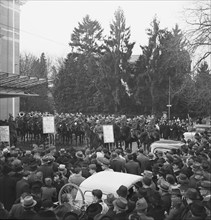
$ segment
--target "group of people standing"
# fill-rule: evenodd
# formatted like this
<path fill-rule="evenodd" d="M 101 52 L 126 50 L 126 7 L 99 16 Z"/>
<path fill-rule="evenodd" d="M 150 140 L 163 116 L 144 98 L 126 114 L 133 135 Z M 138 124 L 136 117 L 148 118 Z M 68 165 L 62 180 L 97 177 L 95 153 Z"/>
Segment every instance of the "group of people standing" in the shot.
<path fill-rule="evenodd" d="M 167 154 L 157 150 L 156 154 L 150 153 L 146 153 L 141 146 L 135 153 L 129 148 L 116 147 L 112 150 L 102 146 L 90 149 L 89 146 L 81 150 L 76 150 L 73 148 L 57 148 L 52 145 L 47 153 L 41 146 L 34 144 L 31 150 L 23 150 L 14 146 L 5 148 L 0 151 L 0 219 L 34 219 L 39 220 L 43 219 L 60 220 L 107 220 L 111 219 L 118 220 L 204 220 L 210 219 L 211 209 L 211 167 L 210 163 L 211 153 L 211 139 L 205 134 L 199 134 L 195 137 L 195 141 L 189 141 L 182 147 L 181 152 L 169 151 Z M 78 209 L 70 202 L 70 198 L 64 194 L 60 199 L 62 204 L 58 204 L 58 196 L 61 189 L 66 183 L 72 183 L 78 186 L 87 178 L 98 172 L 122 172 L 143 176 L 142 180 L 135 184 L 130 190 L 124 185 L 120 186 L 115 195 L 110 193 L 104 201 L 102 189 L 93 189 L 92 194 L 93 201 L 84 209 Z"/>

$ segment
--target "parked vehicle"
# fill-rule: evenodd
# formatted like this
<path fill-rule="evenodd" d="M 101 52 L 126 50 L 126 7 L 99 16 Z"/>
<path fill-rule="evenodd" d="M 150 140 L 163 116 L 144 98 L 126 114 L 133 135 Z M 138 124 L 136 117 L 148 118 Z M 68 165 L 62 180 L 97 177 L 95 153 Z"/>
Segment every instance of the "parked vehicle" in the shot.
<path fill-rule="evenodd" d="M 160 141 L 153 142 L 150 146 L 150 152 L 154 153 L 154 154 L 158 151 L 167 152 L 173 149 L 177 150 L 175 151 L 180 151 L 182 146 L 186 144 L 180 141 L 171 140 L 163 139 L 158 140 Z"/>
<path fill-rule="evenodd" d="M 187 142 L 188 140 L 195 141 L 195 134 L 198 133 L 200 134 L 204 132 L 207 132 L 208 136 L 210 136 L 211 138 L 211 125 L 205 124 L 197 124 L 193 127 L 192 131 L 186 132 L 182 135 L 184 135 L 184 138 Z"/>
<path fill-rule="evenodd" d="M 63 186 L 60 191 L 59 196 L 59 202 L 61 205 L 62 201 L 62 197 L 64 194 L 68 194 L 70 198 L 73 188 L 77 189 L 77 194 L 75 199 L 74 200 L 74 205 L 78 207 L 92 203 L 92 190 L 96 189 L 100 189 L 103 193 L 103 195 L 102 200 L 106 199 L 107 195 L 107 194 L 112 193 L 116 196 L 117 196 L 116 190 L 122 185 L 127 186 L 128 190 L 133 187 L 135 183 L 142 180 L 142 176 L 125 173 L 109 171 L 101 171 L 89 177 L 82 182 L 79 187 L 78 187 L 73 184 L 69 183 Z"/>

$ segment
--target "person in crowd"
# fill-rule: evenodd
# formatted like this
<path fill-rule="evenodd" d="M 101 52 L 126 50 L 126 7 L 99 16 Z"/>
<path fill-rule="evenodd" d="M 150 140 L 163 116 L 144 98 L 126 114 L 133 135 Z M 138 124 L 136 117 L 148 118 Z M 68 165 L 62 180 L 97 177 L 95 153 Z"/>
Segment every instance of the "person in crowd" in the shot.
<path fill-rule="evenodd" d="M 30 186 L 28 180 L 28 178 L 30 174 L 30 172 L 26 170 L 26 171 L 23 172 L 23 176 L 21 180 L 19 180 L 16 184 L 16 199 L 17 199 L 21 196 L 23 192 L 30 192 Z"/>
<path fill-rule="evenodd" d="M 2 169 L 2 176 L 0 176 L 0 202 L 2 202 L 5 208 L 5 209 L 9 211 L 14 203 L 16 199 L 16 184 L 15 180 L 11 177 L 9 176 L 9 172 L 12 170 L 10 165 L 5 163 Z"/>
<path fill-rule="evenodd" d="M 92 193 L 93 203 L 99 203 L 102 207 L 101 215 L 102 214 L 106 214 L 108 210 L 109 209 L 107 205 L 102 199 L 102 191 L 98 189 L 94 189 L 93 191 L 92 189 Z"/>
<path fill-rule="evenodd" d="M 147 211 L 148 205 L 145 199 L 146 198 L 141 197 L 143 198 L 141 198 L 136 202 L 136 206 L 134 212 L 131 214 L 130 214 L 128 218 L 129 220 L 134 218 L 136 217 L 136 219 L 140 219 L 143 220 L 141 219 L 148 220 L 154 220 L 154 218 L 152 217 L 147 216 Z"/>
<path fill-rule="evenodd" d="M 175 220 L 180 219 L 181 212 L 184 210 L 184 205 L 182 199 L 182 195 L 179 189 L 172 189 L 171 192 L 171 207 L 169 213 L 170 214 L 166 214 L 165 219 L 166 220 Z"/>
<path fill-rule="evenodd" d="M 44 180 L 46 177 L 50 177 L 53 178 L 54 169 L 53 168 L 53 163 L 55 159 L 54 157 L 49 155 L 46 155 L 42 157 L 42 163 L 40 167 L 38 167 L 37 171 L 42 171 L 43 175 Z"/>
<path fill-rule="evenodd" d="M 20 219 L 22 214 L 24 210 L 23 205 L 22 206 L 25 197 L 28 196 L 30 196 L 30 194 L 26 192 L 24 192 L 20 197 L 19 202 L 18 202 L 14 204 L 13 205 L 9 211 L 9 219 Z"/>
<path fill-rule="evenodd" d="M 151 166 L 149 158 L 144 154 L 144 151 L 141 147 L 138 151 L 137 160 L 140 166 L 141 171 L 139 172 L 143 173 L 145 169 L 146 170 L 150 170 L 150 164 Z"/>
<path fill-rule="evenodd" d="M 113 201 L 114 209 L 113 209 L 115 213 L 113 217 L 113 220 L 127 220 L 128 218 L 128 213 L 126 212 L 128 208 L 128 203 L 127 199 L 123 198 L 124 197 L 120 197 L 118 198 Z"/>
<path fill-rule="evenodd" d="M 57 220 L 56 215 L 53 209 L 53 202 L 50 200 L 44 200 L 42 203 L 41 209 L 38 211 L 36 217 L 35 216 L 34 220 L 41 220 L 39 219 L 46 220 Z"/>
<path fill-rule="evenodd" d="M 113 173 L 114 170 L 110 168 L 110 160 L 106 159 L 108 158 L 102 157 L 98 157 L 97 160 L 99 164 L 100 164 L 103 171 L 112 171 Z"/>
<path fill-rule="evenodd" d="M 165 213 L 166 212 L 168 215 L 169 213 L 169 212 L 171 205 L 171 196 L 169 192 L 169 184 L 166 182 L 161 182 L 161 184 L 159 186 L 159 192 L 161 196 L 162 206 L 162 207 Z"/>
<path fill-rule="evenodd" d="M 86 179 L 82 176 L 82 168 L 79 166 L 75 167 L 75 168 L 72 175 L 71 174 L 68 180 L 69 183 L 72 183 L 78 186 Z"/>
<path fill-rule="evenodd" d="M 118 156 L 120 155 L 116 154 L 118 153 L 114 151 L 114 152 L 111 153 L 110 168 L 117 172 L 125 172 L 125 161 Z"/>
<path fill-rule="evenodd" d="M 51 177 L 46 177 L 44 180 L 45 185 L 44 186 L 43 185 L 41 189 L 42 191 L 42 201 L 48 200 L 52 202 L 56 202 L 57 200 L 57 191 L 56 189 L 52 184 L 53 181 Z"/>
<path fill-rule="evenodd" d="M 20 219 L 26 219 L 24 220 L 33 219 L 37 216 L 37 212 L 34 209 L 35 206 L 37 202 L 33 199 L 33 197 L 29 195 L 30 196 L 26 196 L 23 200 L 23 204 L 22 202 L 23 209 L 24 209 L 22 214 L 20 215 Z"/>
<path fill-rule="evenodd" d="M 85 213 L 81 218 L 81 220 L 94 220 L 97 215 L 100 214 L 101 214 L 102 210 L 102 206 L 98 203 L 93 203 L 89 205 L 86 210 Z"/>
<path fill-rule="evenodd" d="M 115 214 L 114 209 L 113 201 L 116 199 L 113 193 L 109 193 L 104 201 L 108 207 L 108 211 L 104 214 L 107 214 L 105 215 L 111 217 L 111 219 L 113 218 Z"/>
<path fill-rule="evenodd" d="M 89 172 L 92 176 L 93 175 L 97 173 L 96 171 L 97 167 L 96 164 L 89 164 Z"/>
<path fill-rule="evenodd" d="M 133 156 L 133 154 L 129 154 L 127 158 L 128 158 L 128 160 L 125 165 L 125 168 L 126 172 L 131 174 L 140 175 L 141 173 L 141 171 L 139 163 L 134 161 Z"/>
<path fill-rule="evenodd" d="M 167 174 L 166 177 L 166 181 L 168 182 L 169 186 L 169 190 L 170 192 L 175 189 L 178 189 L 180 185 L 177 183 L 175 178 L 174 175 L 170 174 Z"/>

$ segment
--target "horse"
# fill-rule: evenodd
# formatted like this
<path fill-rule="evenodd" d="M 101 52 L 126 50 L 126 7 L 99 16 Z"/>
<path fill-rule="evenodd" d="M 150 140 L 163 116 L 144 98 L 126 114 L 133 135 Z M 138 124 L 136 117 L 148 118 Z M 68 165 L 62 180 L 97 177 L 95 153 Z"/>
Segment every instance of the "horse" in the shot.
<path fill-rule="evenodd" d="M 82 145 L 84 140 L 85 134 L 85 132 L 82 124 L 80 123 L 75 122 L 73 126 L 73 132 L 75 136 L 76 145 L 78 144 L 78 140 L 79 140 L 79 144 Z"/>
<path fill-rule="evenodd" d="M 87 146 L 91 149 L 96 149 L 103 144 L 102 140 L 100 139 L 98 134 L 93 131 L 90 127 L 89 124 L 85 123 L 84 127 L 85 133 L 85 137 L 87 141 Z"/>

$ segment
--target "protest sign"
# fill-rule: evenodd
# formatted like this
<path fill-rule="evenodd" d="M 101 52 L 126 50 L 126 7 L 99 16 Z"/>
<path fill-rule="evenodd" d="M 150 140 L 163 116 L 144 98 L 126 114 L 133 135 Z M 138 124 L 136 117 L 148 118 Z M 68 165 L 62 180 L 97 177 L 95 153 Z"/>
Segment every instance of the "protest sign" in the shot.
<path fill-rule="evenodd" d="M 114 136 L 113 129 L 113 125 L 103 125 L 103 131 L 104 143 L 114 143 Z"/>
<path fill-rule="evenodd" d="M 43 117 L 43 131 L 44 135 L 46 133 L 50 134 L 48 133 L 54 133 L 55 131 L 55 129 L 54 116 L 45 116 L 47 117 Z"/>

